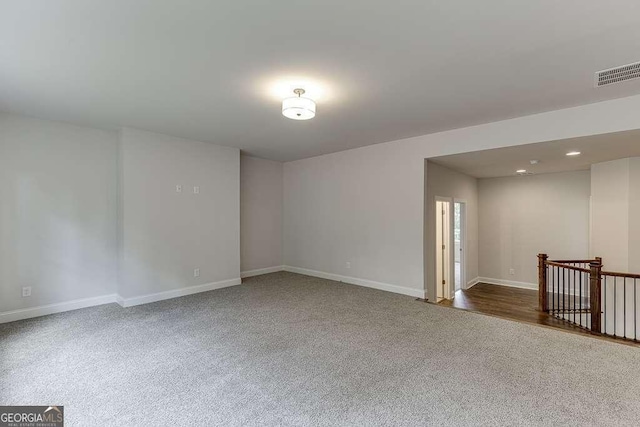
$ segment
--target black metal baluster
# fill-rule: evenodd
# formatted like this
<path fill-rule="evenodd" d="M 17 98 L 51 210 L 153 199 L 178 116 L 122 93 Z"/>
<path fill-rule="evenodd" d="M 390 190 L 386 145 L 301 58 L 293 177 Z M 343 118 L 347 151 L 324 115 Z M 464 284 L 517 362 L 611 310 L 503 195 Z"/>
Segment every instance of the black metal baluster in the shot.
<path fill-rule="evenodd" d="M 581 299 L 582 297 L 582 304 L 581 309 L 582 307 L 585 311 L 586 314 L 587 309 L 588 311 L 589 305 L 589 288 L 590 284 L 589 277 L 589 273 L 584 272 L 586 273 L 583 273 L 583 280 L 581 292 L 582 292 Z M 586 318 L 587 318 L 585 314 L 585 316 L 585 328 L 587 325 Z"/>
<path fill-rule="evenodd" d="M 556 271 L 554 275 L 554 279 L 556 283 L 556 317 L 560 311 L 560 281 L 559 274 L 560 268 L 556 266 Z"/>
<path fill-rule="evenodd" d="M 558 312 L 561 313 L 563 312 L 563 302 L 562 300 L 564 292 L 564 277 L 563 279 L 564 272 L 562 268 L 563 267 L 558 267 Z"/>
<path fill-rule="evenodd" d="M 553 281 L 555 282 L 556 286 L 556 290 L 555 294 L 556 296 L 555 315 L 557 318 L 558 314 L 558 309 L 560 306 L 560 284 L 558 281 L 558 268 L 556 265 L 555 271 L 553 274 Z"/>
<path fill-rule="evenodd" d="M 623 277 L 623 305 L 623 337 L 626 338 L 626 279 L 627 278 Z"/>
<path fill-rule="evenodd" d="M 556 301 L 555 292 L 556 283 L 555 274 L 555 266 L 552 266 L 552 299 L 553 305 L 552 303 L 553 311 L 553 315 L 555 316 Z"/>
<path fill-rule="evenodd" d="M 560 301 L 559 310 L 563 313 L 563 317 L 565 312 L 564 305 L 564 298 L 565 278 L 565 270 L 563 267 L 559 267 L 561 291 L 561 297 Z"/>
<path fill-rule="evenodd" d="M 551 293 L 551 298 L 547 298 L 548 300 L 548 304 L 549 312 L 552 313 L 553 307 L 553 276 L 552 278 L 553 272 L 553 267 L 551 266 L 547 266 L 548 270 L 547 276 L 548 284 L 550 283 L 552 285 L 549 287 L 548 285 L 547 290 L 548 291 L 550 287 L 551 288 L 552 294 Z"/>
<path fill-rule="evenodd" d="M 551 298 L 549 298 L 549 313 L 553 314 L 553 267 L 551 264 L 549 267 L 549 275 L 546 277 L 549 277 L 549 280 L 551 284 Z"/>
<path fill-rule="evenodd" d="M 553 314 L 555 317 L 555 310 L 556 306 L 555 293 L 556 282 L 555 275 L 555 266 L 552 266 L 552 299 L 553 305 L 552 303 L 553 309 Z"/>
<path fill-rule="evenodd" d="M 547 295 L 546 302 L 546 306 L 544 307 L 548 312 L 549 306 L 548 290 L 549 288 L 548 284 L 549 282 L 549 267 L 545 262 L 545 266 L 544 266 L 546 274 L 545 275 L 545 281 L 544 285 L 546 294 Z"/>
<path fill-rule="evenodd" d="M 603 285 L 604 293 L 604 303 L 603 307 L 604 307 L 603 311 L 604 317 L 604 333 L 607 334 L 607 297 L 607 276 L 604 276 L 604 287 Z"/>
<path fill-rule="evenodd" d="M 563 314 L 564 312 L 564 279 L 565 273 L 564 269 L 562 270 L 560 270 L 560 271 L 562 275 L 560 282 L 562 286 L 562 294 L 561 307 Z"/>
<path fill-rule="evenodd" d="M 584 275 L 583 292 L 583 301 L 585 313 L 585 326 L 587 326 L 587 322 L 586 321 L 587 317 L 586 314 L 587 312 L 590 308 L 590 273 L 585 273 Z"/>
<path fill-rule="evenodd" d="M 617 329 L 617 322 L 616 318 L 617 304 L 617 277 L 614 276 L 614 286 L 613 284 L 614 294 L 613 298 L 614 304 L 614 330 L 613 337 L 618 336 L 616 335 Z"/>
<path fill-rule="evenodd" d="M 574 324 L 576 323 L 575 319 L 576 315 L 576 294 L 575 290 L 576 284 L 576 270 L 574 270 L 573 273 L 573 318 L 574 318 L 573 322 Z"/>
<path fill-rule="evenodd" d="M 564 269 L 565 272 L 565 276 L 568 278 L 566 279 L 567 285 L 565 286 L 566 292 L 566 293 L 565 297 L 567 301 L 564 303 L 568 306 L 567 310 L 571 310 L 571 302 L 569 299 L 569 292 L 571 292 L 571 288 L 569 285 L 571 284 L 571 280 L 569 279 L 571 271 L 567 268 Z M 568 315 L 567 318 L 567 322 L 571 322 Z M 568 312 L 571 313 L 571 311 Z"/>
<path fill-rule="evenodd" d="M 582 307 L 583 303 L 582 298 L 582 292 L 583 282 L 584 272 L 580 272 L 580 288 L 579 292 L 580 312 L 580 325 L 583 326 L 582 323 Z"/>
<path fill-rule="evenodd" d="M 569 290 L 568 287 L 569 283 L 568 276 L 569 270 L 566 268 L 564 268 L 563 277 L 564 286 L 563 287 L 563 309 L 566 314 L 567 312 L 568 298 L 568 294 Z"/>
<path fill-rule="evenodd" d="M 586 319 L 587 319 L 586 314 L 589 308 L 589 296 L 590 276 L 588 272 L 584 272 L 583 275 L 583 282 L 581 285 L 581 309 L 584 310 L 585 316 L 585 328 L 587 325 Z"/>
<path fill-rule="evenodd" d="M 554 314 L 556 317 L 558 314 L 558 309 L 560 302 L 560 296 L 558 293 L 560 290 L 560 283 L 558 283 L 558 267 L 555 267 L 555 270 L 553 274 L 553 281 L 556 285 L 556 291 L 554 291 L 554 293 L 556 297 L 556 301 L 554 309 L 555 313 Z"/>

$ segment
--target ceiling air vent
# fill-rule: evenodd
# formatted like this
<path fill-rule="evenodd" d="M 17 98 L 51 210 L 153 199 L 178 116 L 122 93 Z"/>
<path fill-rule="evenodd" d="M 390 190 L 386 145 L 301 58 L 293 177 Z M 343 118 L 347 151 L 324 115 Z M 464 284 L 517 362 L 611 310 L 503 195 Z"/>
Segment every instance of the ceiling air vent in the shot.
<path fill-rule="evenodd" d="M 635 63 L 600 71 L 595 73 L 595 86 L 599 87 L 629 80 L 640 78 L 640 62 Z"/>

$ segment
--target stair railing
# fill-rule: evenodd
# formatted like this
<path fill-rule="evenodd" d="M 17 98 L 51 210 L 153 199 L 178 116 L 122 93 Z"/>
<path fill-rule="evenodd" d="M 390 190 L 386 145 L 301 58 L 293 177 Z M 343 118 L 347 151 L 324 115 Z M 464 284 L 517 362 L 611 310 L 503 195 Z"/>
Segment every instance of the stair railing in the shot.
<path fill-rule="evenodd" d="M 601 271 L 601 280 L 602 290 L 601 295 L 602 323 L 601 330 L 603 334 L 609 335 L 630 340 L 638 341 L 638 331 L 640 328 L 638 311 L 640 307 L 638 298 L 640 281 L 640 275 L 636 274 Z"/>
<path fill-rule="evenodd" d="M 603 334 L 634 341 L 638 340 L 640 302 L 638 298 L 640 281 L 640 274 L 609 272 L 603 270 L 602 258 L 583 260 L 549 260 L 547 254 L 538 254 L 539 283 L 539 310 L 547 313 L 551 316 L 597 334 Z"/>

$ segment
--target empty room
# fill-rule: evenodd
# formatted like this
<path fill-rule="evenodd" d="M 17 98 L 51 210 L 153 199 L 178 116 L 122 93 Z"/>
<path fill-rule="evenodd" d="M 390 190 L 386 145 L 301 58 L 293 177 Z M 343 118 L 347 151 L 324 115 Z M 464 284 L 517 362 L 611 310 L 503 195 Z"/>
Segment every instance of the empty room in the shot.
<path fill-rule="evenodd" d="M 425 200 L 431 203 L 425 210 L 425 228 L 436 235 L 425 240 L 425 254 L 433 263 L 427 281 L 427 298 L 441 305 L 592 335 L 595 331 L 601 337 L 631 345 L 637 343 L 640 326 L 639 294 L 640 279 L 635 272 L 640 271 L 640 261 L 631 230 L 637 218 L 635 185 L 640 156 L 640 132 L 633 130 L 429 158 L 425 164 Z M 591 312 L 600 313 L 600 322 L 591 320 Z M 591 272 L 598 288 L 591 289 Z"/>
<path fill-rule="evenodd" d="M 0 10 L 0 426 L 208 426 L 637 425 L 640 414 L 640 3 L 631 0 L 595 1 L 334 1 L 2 0 Z"/>

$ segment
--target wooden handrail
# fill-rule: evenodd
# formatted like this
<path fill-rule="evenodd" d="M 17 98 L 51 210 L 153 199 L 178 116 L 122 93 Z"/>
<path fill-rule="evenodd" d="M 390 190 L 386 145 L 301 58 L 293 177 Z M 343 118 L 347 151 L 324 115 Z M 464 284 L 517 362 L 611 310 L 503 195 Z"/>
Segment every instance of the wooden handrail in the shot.
<path fill-rule="evenodd" d="M 586 268 L 578 267 L 561 263 L 553 261 L 546 261 L 545 264 L 550 266 L 554 266 L 571 270 L 578 271 L 586 273 L 588 273 L 591 271 L 590 268 Z"/>
<path fill-rule="evenodd" d="M 545 263 L 546 265 L 555 266 L 588 273 L 592 270 L 590 268 L 586 268 L 578 267 L 570 265 L 565 265 L 568 263 L 582 263 L 586 264 L 597 263 L 601 263 L 601 258 L 597 258 L 593 260 L 546 260 Z M 621 277 L 635 279 L 640 279 L 640 274 L 617 272 L 613 272 L 601 270 L 601 275 L 605 275 L 615 277 Z"/>
<path fill-rule="evenodd" d="M 561 263 L 579 263 L 588 264 L 597 260 L 598 259 L 592 259 L 588 260 L 549 260 L 550 262 Z"/>
<path fill-rule="evenodd" d="M 636 279 L 640 279 L 640 274 L 623 273 L 619 272 L 613 272 L 603 271 L 602 270 L 601 275 L 606 276 L 620 277 Z"/>

